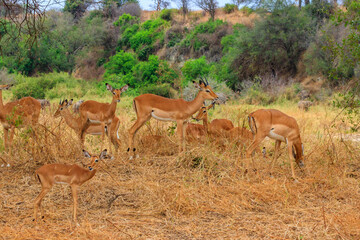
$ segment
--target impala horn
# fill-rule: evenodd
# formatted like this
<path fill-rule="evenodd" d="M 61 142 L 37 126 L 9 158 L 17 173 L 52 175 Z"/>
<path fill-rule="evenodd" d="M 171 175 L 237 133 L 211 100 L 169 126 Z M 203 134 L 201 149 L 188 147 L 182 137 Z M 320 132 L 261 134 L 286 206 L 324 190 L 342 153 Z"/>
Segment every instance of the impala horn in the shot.
<path fill-rule="evenodd" d="M 206 82 L 206 86 L 210 85 L 209 84 L 207 78 L 205 77 Z"/>

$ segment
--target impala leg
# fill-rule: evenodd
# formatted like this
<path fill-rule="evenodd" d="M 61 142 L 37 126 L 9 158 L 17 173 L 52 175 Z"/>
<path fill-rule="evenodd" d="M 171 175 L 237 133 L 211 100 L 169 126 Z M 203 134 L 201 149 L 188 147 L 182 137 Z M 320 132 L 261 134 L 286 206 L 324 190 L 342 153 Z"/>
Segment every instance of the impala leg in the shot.
<path fill-rule="evenodd" d="M 271 162 L 271 164 L 270 171 L 271 171 L 273 167 L 276 160 L 277 160 L 280 147 L 281 143 L 281 141 L 277 140 L 276 139 L 275 145 L 275 149 L 273 158 Z"/>
<path fill-rule="evenodd" d="M 110 156 L 111 154 L 112 156 L 112 144 L 111 137 L 112 139 L 111 132 L 111 123 L 110 125 L 106 125 L 106 133 L 109 146 L 108 150 L 109 149 Z"/>
<path fill-rule="evenodd" d="M 4 129 L 4 147 L 6 152 L 8 152 L 9 149 L 7 148 L 9 148 L 8 143 L 8 133 L 9 129 L 5 128 Z"/>
<path fill-rule="evenodd" d="M 100 149 L 102 150 L 103 149 L 103 145 L 105 138 L 105 126 L 107 129 L 107 125 L 104 124 L 106 123 L 101 122 L 101 127 L 102 131 L 101 138 L 101 145 Z"/>
<path fill-rule="evenodd" d="M 288 149 L 288 151 L 290 163 L 292 174 L 293 179 L 296 181 L 297 181 L 295 174 L 294 166 L 293 161 L 294 163 L 293 158 L 292 149 L 293 143 L 289 141 L 288 141 L 287 145 Z"/>
<path fill-rule="evenodd" d="M 71 185 L 73 200 L 73 219 L 75 224 L 77 221 L 77 202 L 78 204 L 77 199 L 78 201 L 77 196 L 77 190 L 78 186 L 76 185 Z"/>
<path fill-rule="evenodd" d="M 9 146 L 9 154 L 12 155 L 12 144 L 14 136 L 15 131 L 15 127 L 13 125 L 10 130 Z"/>
<path fill-rule="evenodd" d="M 50 190 L 52 188 L 44 188 L 43 186 L 42 190 L 38 196 L 35 200 L 34 205 L 34 217 L 33 221 L 37 221 L 37 211 L 40 206 L 41 208 L 41 202 L 42 200 L 45 196 Z M 41 209 L 42 217 L 44 216 L 43 213 L 44 213 L 42 207 Z"/>
<path fill-rule="evenodd" d="M 182 130 L 183 128 L 182 134 L 183 138 L 182 142 L 184 151 L 186 148 L 186 140 L 185 142 L 186 136 L 186 131 L 188 123 L 187 121 L 184 121 L 183 126 Z"/>
<path fill-rule="evenodd" d="M 180 153 L 184 150 L 183 146 L 184 136 L 183 132 L 184 126 L 184 122 L 183 120 L 179 120 L 178 122 L 177 120 L 177 132 L 179 143 L 179 153 Z"/>
<path fill-rule="evenodd" d="M 251 157 L 253 166 L 255 169 L 255 163 L 253 158 L 252 155 L 255 150 L 258 146 L 263 140 L 266 136 L 258 134 L 259 135 L 256 135 L 254 140 L 250 145 L 248 148 L 246 153 L 246 157 L 247 159 Z"/>
<path fill-rule="evenodd" d="M 131 149 L 133 152 L 133 156 L 135 156 L 135 152 L 136 150 L 137 149 L 133 148 L 134 138 L 137 132 L 145 123 L 147 121 L 151 118 L 151 116 L 145 117 L 139 117 L 138 115 L 138 118 L 136 122 L 134 124 L 129 130 L 129 141 L 128 139 L 129 146 L 127 150 L 130 155 L 130 153 Z M 132 155 L 130 158 L 132 159 Z"/>

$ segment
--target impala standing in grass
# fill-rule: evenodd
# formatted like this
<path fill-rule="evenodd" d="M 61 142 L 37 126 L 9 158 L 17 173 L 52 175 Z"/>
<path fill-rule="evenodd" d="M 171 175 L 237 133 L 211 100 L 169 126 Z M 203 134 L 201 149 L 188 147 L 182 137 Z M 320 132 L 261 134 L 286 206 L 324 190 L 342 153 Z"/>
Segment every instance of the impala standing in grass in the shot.
<path fill-rule="evenodd" d="M 216 100 L 218 97 L 213 91 L 206 80 L 200 80 L 199 83 L 194 82 L 195 87 L 199 89 L 199 92 L 193 101 L 186 101 L 183 99 L 171 99 L 152 94 L 144 94 L 137 97 L 133 100 L 133 106 L 137 116 L 137 120 L 136 121 L 129 131 L 129 146 L 127 150 L 128 152 L 133 151 L 133 156 L 130 156 L 131 160 L 135 155 L 136 148 L 133 148 L 134 137 L 136 133 L 144 124 L 147 121 L 152 117 L 161 121 L 177 121 L 177 133 L 179 140 L 179 153 L 185 148 L 184 136 L 184 132 L 186 128 L 186 121 L 196 112 L 200 109 L 205 100 Z"/>

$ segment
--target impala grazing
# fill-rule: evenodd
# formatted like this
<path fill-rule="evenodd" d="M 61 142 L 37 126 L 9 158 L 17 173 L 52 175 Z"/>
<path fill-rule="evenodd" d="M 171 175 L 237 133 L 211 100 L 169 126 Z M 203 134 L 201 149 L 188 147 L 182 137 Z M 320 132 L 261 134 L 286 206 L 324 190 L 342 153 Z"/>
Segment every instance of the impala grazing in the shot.
<path fill-rule="evenodd" d="M 200 80 L 199 84 L 194 82 L 195 87 L 199 89 L 199 92 L 193 101 L 186 101 L 183 99 L 171 99 L 151 94 L 144 94 L 137 97 L 133 100 L 133 106 L 137 116 L 137 119 L 134 125 L 129 130 L 129 146 L 127 150 L 128 152 L 133 151 L 133 156 L 130 156 L 130 160 L 135 154 L 136 148 L 133 148 L 134 137 L 136 133 L 143 125 L 147 121 L 152 117 L 158 120 L 165 121 L 177 121 L 177 133 L 179 140 L 179 152 L 185 149 L 184 136 L 184 123 L 186 126 L 186 120 L 191 117 L 192 114 L 199 110 L 205 100 L 214 100 L 218 98 L 206 81 Z"/>
<path fill-rule="evenodd" d="M 96 101 L 90 100 L 86 101 L 81 104 L 79 108 L 81 123 L 80 138 L 82 143 L 87 128 L 89 127 L 89 123 L 97 123 L 102 124 L 102 128 L 103 130 L 102 135 L 105 136 L 105 127 L 111 124 L 115 116 L 116 107 L 118 102 L 120 102 L 120 97 L 121 93 L 126 91 L 128 89 L 128 85 L 126 85 L 120 89 L 114 89 L 110 84 L 106 83 L 107 90 L 113 93 L 113 98 L 111 103 L 101 103 Z"/>
<path fill-rule="evenodd" d="M 5 148 L 11 155 L 11 147 L 14 135 L 15 128 L 20 128 L 26 126 L 30 126 L 34 127 L 38 122 L 40 114 L 41 108 L 41 104 L 35 99 L 31 97 L 25 97 L 15 101 L 6 103 L 4 106 L 2 96 L 2 90 L 6 90 L 10 88 L 13 84 L 9 85 L 0 85 L 0 121 L 4 128 L 4 136 Z M 10 131 L 10 139 L 9 136 L 9 129 Z"/>
<path fill-rule="evenodd" d="M 299 127 L 295 119 L 277 110 L 273 109 L 260 109 L 256 111 L 249 114 L 248 119 L 250 128 L 254 135 L 254 140 L 248 148 L 246 153 L 246 157 L 249 158 L 253 152 L 263 140 L 266 136 L 275 140 L 276 140 L 275 147 L 275 151 L 273 160 L 272 164 L 276 160 L 279 148 L 280 148 L 281 142 L 286 142 L 287 144 L 291 167 L 292 173 L 292 177 L 296 180 L 292 157 L 293 156 L 297 164 L 301 167 L 304 165 L 302 161 L 304 157 L 302 141 L 301 140 Z"/>
<path fill-rule="evenodd" d="M 93 135 L 102 135 L 103 131 L 102 124 L 98 123 L 90 123 L 88 128 L 85 131 L 83 140 L 81 137 L 81 121 L 80 117 L 76 117 L 69 111 L 68 107 L 72 105 L 73 100 L 72 99 L 68 102 L 67 98 L 66 100 L 60 101 L 58 108 L 54 114 L 54 117 L 59 117 L 59 116 L 63 117 L 68 126 L 76 132 L 83 144 L 84 139 L 86 134 Z M 111 143 L 115 146 L 115 150 L 116 154 L 120 145 L 118 129 L 120 125 L 120 121 L 118 117 L 114 116 L 108 130 L 107 126 L 105 126 L 105 132 L 110 140 L 109 147 L 110 153 L 112 152 L 111 147 Z"/>
<path fill-rule="evenodd" d="M 87 151 L 83 150 L 84 156 L 91 159 L 91 165 L 86 169 L 75 164 L 71 165 L 61 164 L 48 164 L 41 167 L 35 172 L 35 176 L 41 184 L 42 188 L 41 192 L 35 200 L 34 205 L 34 217 L 33 221 L 37 221 L 37 211 L 40 206 L 41 209 L 41 215 L 44 219 L 44 212 L 41 206 L 41 202 L 45 195 L 50 191 L 54 184 L 58 183 L 61 184 L 68 184 L 71 186 L 74 205 L 73 208 L 73 219 L 76 224 L 77 220 L 77 188 L 87 181 L 94 177 L 97 170 L 96 167 L 99 161 L 105 158 L 108 150 L 104 149 L 100 155 L 90 155 Z"/>
<path fill-rule="evenodd" d="M 207 107 L 206 108 L 205 103 L 199 111 L 197 115 L 194 119 L 198 121 L 201 120 L 203 121 L 203 125 L 206 132 L 211 135 L 218 135 L 216 136 L 222 135 L 226 135 L 230 130 L 234 128 L 233 124 L 230 120 L 226 119 L 215 119 L 209 123 L 208 122 L 208 110 L 212 108 L 213 107 L 215 103 L 213 103 Z"/>

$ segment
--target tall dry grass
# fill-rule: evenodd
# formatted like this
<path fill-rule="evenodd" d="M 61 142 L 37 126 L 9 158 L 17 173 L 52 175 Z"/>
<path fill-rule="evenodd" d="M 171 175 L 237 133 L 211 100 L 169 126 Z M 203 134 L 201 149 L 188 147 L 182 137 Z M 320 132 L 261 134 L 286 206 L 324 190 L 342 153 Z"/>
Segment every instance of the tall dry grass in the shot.
<path fill-rule="evenodd" d="M 274 148 L 273 140 L 266 140 L 262 143 L 268 150 L 267 160 L 260 155 L 254 157 L 256 172 L 251 170 L 244 174 L 247 165 L 252 164 L 250 159 L 243 159 L 244 149 L 238 144 L 223 139 L 221 146 L 209 138 L 202 143 L 189 143 L 185 154 L 177 156 L 176 136 L 170 134 L 174 131 L 172 123 L 162 123 L 152 120 L 138 132 L 136 141 L 140 154 L 139 158 L 129 161 L 126 155 L 127 131 L 136 118 L 127 99 L 117 109 L 121 122 L 119 132 L 122 144 L 121 151 L 116 159 L 103 161 L 95 177 L 79 189 L 78 217 L 80 226 L 76 227 L 71 223 L 72 200 L 70 187 L 57 184 L 44 199 L 45 219 L 37 224 L 33 224 L 33 201 L 42 188 L 34 177 L 35 170 L 46 163 L 64 163 L 86 165 L 87 161 L 82 155 L 76 134 L 59 119 L 51 118 L 56 106 L 42 113 L 35 140 L 24 130 L 17 131 L 14 143 L 14 153 L 11 158 L 4 152 L 0 156 L 11 164 L 10 168 L 0 168 L 0 210 L 0 239 L 279 239 L 360 239 L 360 153 L 359 142 L 342 140 L 342 133 L 346 132 L 346 124 L 334 119 L 338 111 L 325 105 L 318 105 L 306 112 L 299 112 L 294 104 L 273 106 L 295 117 L 300 125 L 306 158 L 304 170 L 295 169 L 301 183 L 294 183 L 291 179 L 290 165 L 284 146 L 271 174 L 269 170 L 270 158 Z M 236 126 L 241 126 L 246 115 L 259 107 L 234 103 L 217 108 L 209 113 L 209 118 L 227 118 L 232 120 Z M 87 136 L 86 149 L 92 153 L 100 153 L 100 137 Z M 160 135 L 165 137 L 157 143 L 145 143 L 148 135 Z M 34 146 L 36 150 L 33 154 L 29 146 Z"/>

